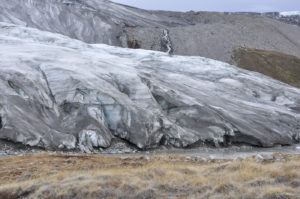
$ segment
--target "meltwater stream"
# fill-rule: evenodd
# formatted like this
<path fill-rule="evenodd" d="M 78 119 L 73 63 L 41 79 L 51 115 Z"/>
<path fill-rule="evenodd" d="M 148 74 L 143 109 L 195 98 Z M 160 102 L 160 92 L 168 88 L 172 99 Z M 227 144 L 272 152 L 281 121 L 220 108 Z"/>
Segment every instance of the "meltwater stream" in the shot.
<path fill-rule="evenodd" d="M 176 149 L 171 151 L 165 151 L 163 150 L 159 151 L 154 152 L 160 154 L 162 153 L 175 154 L 180 154 L 190 156 L 195 156 L 204 158 L 217 159 L 227 159 L 244 158 L 252 156 L 259 154 L 262 155 L 266 155 L 275 153 L 286 154 L 300 154 L 300 144 L 296 144 L 298 145 L 286 146 L 281 146 L 269 148 L 261 148 L 248 146 L 240 147 L 218 148 L 197 148 L 184 150 L 180 149 Z"/>

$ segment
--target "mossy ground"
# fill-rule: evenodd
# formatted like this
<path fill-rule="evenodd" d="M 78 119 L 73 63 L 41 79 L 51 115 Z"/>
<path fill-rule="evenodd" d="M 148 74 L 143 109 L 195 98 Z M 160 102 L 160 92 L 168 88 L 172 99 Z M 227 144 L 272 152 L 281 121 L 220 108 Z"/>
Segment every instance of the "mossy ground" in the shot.
<path fill-rule="evenodd" d="M 257 49 L 245 48 L 240 48 L 234 51 L 233 61 L 235 62 L 237 66 L 245 69 L 261 73 L 268 76 L 296 87 L 300 88 L 300 58 L 293 56 L 273 51 L 269 51 Z"/>

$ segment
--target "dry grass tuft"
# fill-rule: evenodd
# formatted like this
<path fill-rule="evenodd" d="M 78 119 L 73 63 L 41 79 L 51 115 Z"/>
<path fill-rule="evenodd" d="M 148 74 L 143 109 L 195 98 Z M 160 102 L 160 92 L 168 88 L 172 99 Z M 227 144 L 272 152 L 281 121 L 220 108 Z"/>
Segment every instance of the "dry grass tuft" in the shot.
<path fill-rule="evenodd" d="M 296 198 L 294 194 L 295 193 L 294 189 L 293 189 L 289 187 L 271 187 L 266 190 L 264 196 L 267 199 L 292 199 Z"/>

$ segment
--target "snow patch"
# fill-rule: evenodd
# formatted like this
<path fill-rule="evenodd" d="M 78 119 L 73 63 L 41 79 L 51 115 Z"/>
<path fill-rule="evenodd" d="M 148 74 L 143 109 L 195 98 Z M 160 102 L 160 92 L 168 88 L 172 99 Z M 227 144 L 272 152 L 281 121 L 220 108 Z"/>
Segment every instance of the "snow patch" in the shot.
<path fill-rule="evenodd" d="M 287 16 L 285 17 L 290 16 L 294 16 L 299 15 L 300 17 L 300 11 L 287 11 L 285 12 L 280 12 L 281 17 L 282 16 Z"/>

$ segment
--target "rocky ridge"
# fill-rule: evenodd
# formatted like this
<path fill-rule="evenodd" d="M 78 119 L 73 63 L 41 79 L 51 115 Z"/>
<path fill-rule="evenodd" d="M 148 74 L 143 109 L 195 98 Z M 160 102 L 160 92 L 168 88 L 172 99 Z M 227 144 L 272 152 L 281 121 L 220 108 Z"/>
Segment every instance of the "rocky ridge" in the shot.
<path fill-rule="evenodd" d="M 295 25 L 300 26 L 300 13 L 299 11 L 297 12 L 274 12 L 266 13 L 262 14 L 264 15 L 271 18 L 287 23 Z"/>

